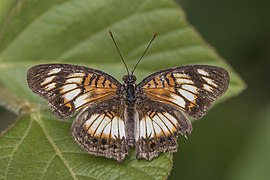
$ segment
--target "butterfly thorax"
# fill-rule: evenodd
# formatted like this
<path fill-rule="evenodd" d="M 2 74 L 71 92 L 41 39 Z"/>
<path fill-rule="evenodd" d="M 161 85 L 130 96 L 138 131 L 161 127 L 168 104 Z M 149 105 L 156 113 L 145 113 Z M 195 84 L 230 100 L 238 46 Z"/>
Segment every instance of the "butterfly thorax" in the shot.
<path fill-rule="evenodd" d="M 126 75 L 123 77 L 125 92 L 126 90 L 126 99 L 127 103 L 134 105 L 136 100 L 136 94 L 135 96 L 136 91 L 135 90 L 136 86 L 135 82 L 136 80 L 136 76 L 132 75 Z"/>

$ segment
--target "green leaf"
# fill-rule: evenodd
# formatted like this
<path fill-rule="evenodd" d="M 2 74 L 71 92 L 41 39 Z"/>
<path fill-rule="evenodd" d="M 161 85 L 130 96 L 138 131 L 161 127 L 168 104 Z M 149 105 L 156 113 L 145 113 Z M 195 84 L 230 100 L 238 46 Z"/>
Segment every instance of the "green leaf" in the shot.
<path fill-rule="evenodd" d="M 48 0 L 44 1 L 36 0 L 21 0 L 11 10 L 1 26 L 0 33 L 0 94 L 1 104 L 19 114 L 25 114 L 0 138 L 1 152 L 0 150 L 1 165 L 0 178 L 7 178 L 11 179 L 18 178 L 33 179 L 41 176 L 48 179 L 57 178 L 66 178 L 81 179 L 91 177 L 95 179 L 126 178 L 136 179 L 142 177 L 149 179 L 166 179 L 172 167 L 172 156 L 167 154 L 161 156 L 150 162 L 142 160 L 136 161 L 133 155 L 122 164 L 106 159 L 85 154 L 73 141 L 69 132 L 70 122 L 59 121 L 51 115 L 50 111 L 40 111 L 48 107 L 44 100 L 32 93 L 27 84 L 26 79 L 27 70 L 34 65 L 44 63 L 53 63 L 57 62 L 64 63 L 78 64 L 102 70 L 114 76 L 120 81 L 122 76 L 126 73 L 123 65 L 107 31 L 112 30 L 130 69 L 135 65 L 154 32 L 160 33 L 157 38 L 139 66 L 135 74 L 139 80 L 156 71 L 174 66 L 179 66 L 189 64 L 208 64 L 223 67 L 229 71 L 231 78 L 229 90 L 219 101 L 232 97 L 238 94 L 245 88 L 245 84 L 237 74 L 200 36 L 187 22 L 183 11 L 171 0 L 150 0 L 146 1 L 140 0 L 136 1 L 130 0 Z M 46 114 L 50 114 L 48 118 Z"/>
<path fill-rule="evenodd" d="M 2 20 L 5 16 L 9 9 L 10 9 L 11 5 L 15 3 L 15 0 L 1 0 L 0 5 L 0 25 L 2 22 Z"/>

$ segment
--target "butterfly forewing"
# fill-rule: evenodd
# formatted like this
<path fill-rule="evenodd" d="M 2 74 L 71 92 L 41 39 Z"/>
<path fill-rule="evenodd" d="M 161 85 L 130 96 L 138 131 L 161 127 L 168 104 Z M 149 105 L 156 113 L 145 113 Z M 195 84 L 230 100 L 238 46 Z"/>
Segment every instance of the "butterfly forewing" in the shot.
<path fill-rule="evenodd" d="M 188 66 L 183 66 L 169 69 L 158 72 L 151 75 L 146 78 L 138 85 L 143 94 L 147 96 L 149 99 L 169 104 L 180 109 L 189 115 L 194 117 L 199 118 L 204 115 L 207 108 L 215 99 L 221 95 L 227 90 L 229 82 L 229 76 L 227 72 L 223 69 L 218 67 L 202 65 L 192 65 Z"/>
<path fill-rule="evenodd" d="M 42 65 L 37 65 L 28 70 L 27 79 L 29 86 L 33 91 L 41 96 L 48 101 L 54 113 L 59 116 L 63 118 L 69 117 L 71 115 L 75 112 L 83 108 L 89 104 L 109 99 L 115 95 L 117 90 L 120 86 L 119 82 L 112 77 L 107 74 L 100 71 L 85 67 L 81 66 L 72 65 L 64 64 L 46 64 Z"/>
<path fill-rule="evenodd" d="M 159 102 L 156 102 L 151 100 L 147 100 L 138 104 L 137 109 L 139 113 L 139 119 L 136 125 L 136 132 L 135 136 L 136 144 L 136 158 L 143 158 L 149 160 L 157 156 L 162 152 L 176 152 L 178 144 L 177 143 L 177 137 L 179 133 L 183 135 L 188 134 L 192 131 L 192 126 L 190 122 L 184 114 L 182 114 L 180 110 L 173 106 Z"/>
<path fill-rule="evenodd" d="M 128 152 L 127 138 L 125 130 L 125 123 L 123 115 L 124 107 L 120 104 L 118 99 L 117 101 L 111 99 L 99 103 L 93 104 L 87 107 L 80 112 L 76 119 L 73 123 L 72 128 L 72 133 L 75 139 L 79 145 L 86 149 L 89 153 L 94 155 L 101 156 L 109 158 L 114 159 L 120 162 L 123 161 Z"/>

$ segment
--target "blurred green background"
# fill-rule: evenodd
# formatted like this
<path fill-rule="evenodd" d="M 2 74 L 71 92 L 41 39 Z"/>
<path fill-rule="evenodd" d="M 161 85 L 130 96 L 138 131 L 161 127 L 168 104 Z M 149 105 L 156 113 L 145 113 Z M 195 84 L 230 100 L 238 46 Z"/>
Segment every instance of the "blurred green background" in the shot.
<path fill-rule="evenodd" d="M 180 1 L 186 11 L 187 17 L 190 22 L 209 43 L 216 48 L 220 55 L 224 57 L 243 78 L 247 84 L 248 88 L 239 96 L 217 106 L 213 109 L 200 121 L 194 122 L 194 130 L 189 139 L 181 142 L 181 152 L 176 154 L 174 168 L 170 177 L 172 179 L 183 179 L 187 180 L 196 179 L 226 179 L 242 180 L 253 179 L 255 180 L 270 179 L 270 80 L 270 14 L 270 1 L 264 0 L 257 1 L 253 0 L 240 0 L 236 1 L 226 0 L 208 0 L 200 1 L 191 0 L 187 1 Z"/>
<path fill-rule="evenodd" d="M 236 1 L 224 0 L 209 0 L 199 1 L 191 0 L 187 1 L 183 0 L 176 1 L 183 6 L 190 22 L 204 38 L 208 42 L 217 50 L 219 54 L 225 58 L 242 77 L 249 87 L 239 96 L 231 99 L 224 103 L 215 107 L 201 120 L 194 123 L 194 130 L 187 140 L 181 137 L 179 152 L 174 155 L 174 164 L 172 172 L 169 179 L 174 179 L 193 180 L 197 179 L 220 180 L 248 180 L 246 179 L 266 180 L 270 179 L 270 94 L 269 96 L 270 85 L 270 1 L 264 0 L 257 1 L 253 0 L 240 0 Z M 17 118 L 13 114 L 1 108 L 0 113 L 0 131 L 4 129 L 12 121 L 1 121 L 5 119 L 9 120 Z M 5 14 L 15 1 L 13 0 L 0 0 L 0 23 Z"/>

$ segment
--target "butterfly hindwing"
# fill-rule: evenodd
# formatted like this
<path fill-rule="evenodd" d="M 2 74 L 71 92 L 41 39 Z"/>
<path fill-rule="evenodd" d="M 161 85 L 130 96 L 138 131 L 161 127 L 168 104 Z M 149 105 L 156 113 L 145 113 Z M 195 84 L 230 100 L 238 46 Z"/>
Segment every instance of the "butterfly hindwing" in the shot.
<path fill-rule="evenodd" d="M 60 117 L 65 118 L 71 116 L 75 112 L 90 104 L 94 102 L 102 101 L 110 98 L 115 95 L 117 90 L 120 86 L 119 82 L 109 75 L 103 72 L 89 68 L 81 66 L 72 65 L 64 64 L 44 64 L 32 67 L 28 72 L 27 79 L 29 86 L 32 90 L 34 92 L 41 96 L 48 101 L 54 113 Z"/>
<path fill-rule="evenodd" d="M 105 101 L 94 104 L 92 104 L 81 111 L 73 123 L 72 128 L 71 128 L 73 136 L 79 145 L 85 149 L 91 154 L 98 156 L 101 156 L 116 160 L 120 162 L 124 160 L 125 157 L 128 153 L 128 149 L 127 140 L 125 129 L 125 124 L 123 115 L 124 107 L 117 101 L 111 99 Z"/>
<path fill-rule="evenodd" d="M 189 115 L 195 118 L 199 118 L 203 116 L 206 110 L 209 106 L 216 98 L 220 96 L 227 90 L 229 83 L 229 75 L 226 70 L 218 67 L 213 66 L 201 65 L 190 65 L 188 66 L 182 66 L 164 70 L 153 74 L 144 79 L 138 86 L 140 90 L 149 99 L 169 104 L 180 109 Z"/>
<path fill-rule="evenodd" d="M 160 102 L 150 100 L 146 100 L 137 105 L 137 110 L 139 114 L 139 119 L 135 127 L 136 153 L 136 158 L 143 158 L 149 160 L 157 156 L 162 152 L 176 152 L 178 144 L 177 143 L 177 138 L 178 134 L 185 135 L 191 133 L 192 129 L 192 125 L 185 115 L 177 108 Z"/>

